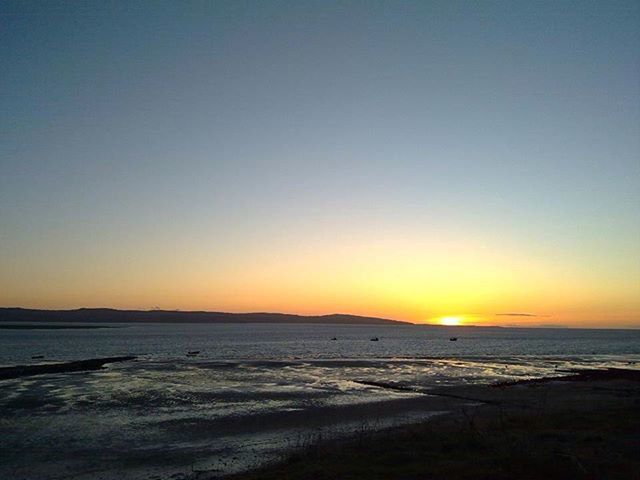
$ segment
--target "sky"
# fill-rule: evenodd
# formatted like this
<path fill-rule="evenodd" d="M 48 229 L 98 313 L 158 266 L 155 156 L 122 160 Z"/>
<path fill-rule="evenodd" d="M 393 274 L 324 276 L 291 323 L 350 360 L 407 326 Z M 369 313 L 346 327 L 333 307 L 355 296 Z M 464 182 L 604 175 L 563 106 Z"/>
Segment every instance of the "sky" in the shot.
<path fill-rule="evenodd" d="M 482 1 L 265 1 L 157 2 L 1 2 L 0 15 L 0 306 L 43 308 L 99 307 L 231 311 L 276 311 L 306 314 L 341 312 L 431 323 L 453 316 L 464 324 L 607 327 L 640 327 L 640 5 L 635 1 Z"/>

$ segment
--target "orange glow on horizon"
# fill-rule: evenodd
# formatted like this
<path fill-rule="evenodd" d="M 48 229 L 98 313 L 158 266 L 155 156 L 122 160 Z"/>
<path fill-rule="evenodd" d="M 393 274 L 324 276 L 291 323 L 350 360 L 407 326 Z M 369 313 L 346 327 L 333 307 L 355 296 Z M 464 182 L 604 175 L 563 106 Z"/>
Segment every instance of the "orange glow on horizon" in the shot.
<path fill-rule="evenodd" d="M 344 227 L 343 238 L 336 242 L 321 236 L 304 235 L 305 241 L 281 240 L 262 248 L 244 248 L 231 254 L 207 248 L 184 248 L 179 255 L 163 257 L 164 244 L 133 250 L 134 262 L 105 250 L 90 263 L 78 261 L 55 275 L 56 282 L 51 282 L 55 256 L 34 259 L 34 263 L 24 266 L 30 276 L 0 283 L 0 305 L 40 308 L 108 307 L 126 309 L 167 309 L 243 312 L 268 311 L 312 315 L 340 313 L 386 318 L 417 323 L 441 323 L 443 318 L 456 317 L 461 325 L 607 327 L 640 327 L 640 297 L 637 285 L 620 275 L 604 283 L 597 272 L 530 255 L 501 241 L 487 241 L 462 232 L 434 235 L 426 231 L 405 229 L 403 233 L 378 231 L 350 232 Z"/>

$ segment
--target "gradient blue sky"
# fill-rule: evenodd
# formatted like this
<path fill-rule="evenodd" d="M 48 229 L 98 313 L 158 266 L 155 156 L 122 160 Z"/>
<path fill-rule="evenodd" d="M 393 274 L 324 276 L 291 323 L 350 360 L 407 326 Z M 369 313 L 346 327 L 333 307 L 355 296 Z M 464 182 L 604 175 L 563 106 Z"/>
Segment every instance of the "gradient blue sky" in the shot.
<path fill-rule="evenodd" d="M 3 2 L 0 6 L 0 79 L 2 126 L 0 133 L 0 304 L 46 307 L 108 306 L 291 311 L 306 313 L 345 311 L 424 321 L 448 314 L 476 316 L 482 321 L 508 323 L 494 313 L 527 311 L 564 324 L 640 326 L 640 2 L 559 2 L 324 2 L 152 2 Z M 512 317 L 507 321 L 534 322 L 533 317 Z"/>

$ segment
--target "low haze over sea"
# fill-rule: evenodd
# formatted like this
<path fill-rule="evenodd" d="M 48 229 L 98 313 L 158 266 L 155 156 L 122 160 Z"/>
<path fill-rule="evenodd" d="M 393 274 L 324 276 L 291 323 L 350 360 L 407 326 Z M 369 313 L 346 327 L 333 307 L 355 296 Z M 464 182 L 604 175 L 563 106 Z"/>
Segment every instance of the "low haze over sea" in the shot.
<path fill-rule="evenodd" d="M 136 355 L 135 361 L 111 364 L 97 371 L 20 378 L 0 382 L 0 413 L 3 433 L 0 444 L 3 455 L 0 477 L 56 479 L 71 471 L 74 479 L 94 478 L 115 479 L 185 478 L 201 470 L 213 474 L 229 473 L 281 457 L 282 452 L 317 439 L 416 421 L 453 408 L 457 403 L 436 401 L 424 403 L 425 393 L 436 387 L 557 375 L 571 367 L 634 366 L 640 359 L 640 330 L 535 329 L 401 325 L 160 324 L 90 324 L 106 328 L 40 329 L 3 329 L 0 338 L 0 364 L 9 365 L 127 355 Z M 65 325 L 46 323 L 47 327 Z"/>

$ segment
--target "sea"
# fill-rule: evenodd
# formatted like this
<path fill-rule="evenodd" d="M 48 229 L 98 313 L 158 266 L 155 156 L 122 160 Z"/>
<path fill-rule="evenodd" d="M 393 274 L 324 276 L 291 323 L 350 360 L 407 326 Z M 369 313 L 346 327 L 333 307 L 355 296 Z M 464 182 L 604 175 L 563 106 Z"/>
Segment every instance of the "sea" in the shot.
<path fill-rule="evenodd" d="M 640 330 L 607 330 L 542 328 L 448 327 L 417 325 L 229 324 L 91 324 L 106 328 L 42 329 L 0 329 L 0 366 L 5 366 L 131 355 L 137 359 L 109 365 L 96 371 L 41 375 L 0 381 L 0 478 L 14 479 L 135 480 L 179 480 L 213 478 L 284 458 L 290 452 L 328 438 L 366 434 L 379 429 L 421 421 L 460 406 L 455 400 L 432 399 L 428 391 L 448 386 L 480 384 L 557 375 L 574 368 L 638 368 L 640 361 Z"/>

